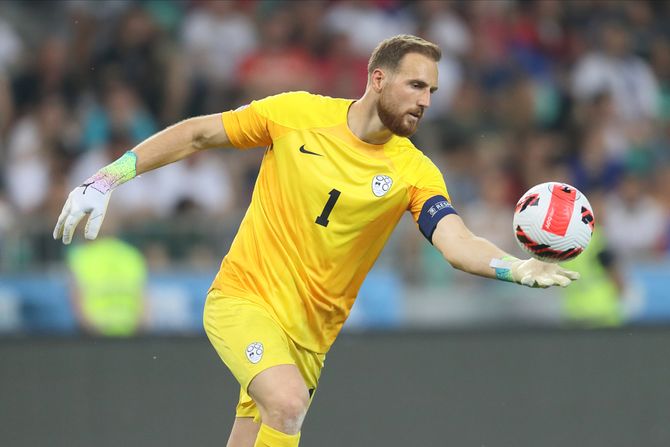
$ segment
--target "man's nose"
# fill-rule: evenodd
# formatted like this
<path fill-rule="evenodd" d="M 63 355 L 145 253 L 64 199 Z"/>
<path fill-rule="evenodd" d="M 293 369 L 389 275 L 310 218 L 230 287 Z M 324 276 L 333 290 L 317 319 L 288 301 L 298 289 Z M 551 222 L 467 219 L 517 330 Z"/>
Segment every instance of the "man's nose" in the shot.
<path fill-rule="evenodd" d="M 416 104 L 425 109 L 429 107 L 430 105 L 431 96 L 430 92 L 431 91 L 425 90 L 420 97 L 418 103 Z"/>

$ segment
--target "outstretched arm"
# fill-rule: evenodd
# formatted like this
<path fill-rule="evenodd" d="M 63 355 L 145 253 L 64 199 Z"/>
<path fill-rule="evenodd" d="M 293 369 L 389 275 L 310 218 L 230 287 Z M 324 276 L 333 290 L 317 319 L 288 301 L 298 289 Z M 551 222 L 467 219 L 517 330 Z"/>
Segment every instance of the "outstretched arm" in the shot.
<path fill-rule="evenodd" d="M 54 239 L 61 239 L 65 245 L 70 243 L 77 225 L 85 215 L 90 215 L 85 228 L 85 238 L 95 240 L 101 227 L 112 191 L 120 185 L 142 173 L 152 170 L 187 157 L 192 154 L 201 150 L 217 147 L 231 147 L 230 140 L 225 131 L 220 114 L 214 114 L 185 120 L 167 128 L 150 137 L 109 165 L 101 169 L 70 193 L 53 232 Z"/>
<path fill-rule="evenodd" d="M 231 145 L 222 122 L 221 113 L 192 118 L 180 122 L 161 131 L 142 142 L 131 150 L 137 157 L 136 170 L 136 176 L 149 171 L 182 159 L 194 153 L 205 149 L 230 147 Z"/>
<path fill-rule="evenodd" d="M 547 287 L 555 285 L 566 286 L 580 277 L 578 273 L 563 269 L 557 264 L 546 263 L 535 259 L 520 260 L 504 252 L 488 240 L 474 235 L 465 225 L 460 217 L 456 214 L 449 214 L 439 221 L 432 236 L 433 244 L 453 267 L 466 272 L 489 278 L 495 278 L 506 281 L 519 283 L 531 287 Z"/>

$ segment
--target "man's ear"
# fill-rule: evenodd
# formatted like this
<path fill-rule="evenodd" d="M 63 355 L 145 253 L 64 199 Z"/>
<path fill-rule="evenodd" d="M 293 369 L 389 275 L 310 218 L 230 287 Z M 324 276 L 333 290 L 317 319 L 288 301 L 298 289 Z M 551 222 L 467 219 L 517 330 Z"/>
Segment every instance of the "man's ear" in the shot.
<path fill-rule="evenodd" d="M 382 89 L 388 78 L 385 72 L 380 68 L 375 68 L 370 75 L 370 81 L 372 89 L 377 93 L 380 93 Z"/>

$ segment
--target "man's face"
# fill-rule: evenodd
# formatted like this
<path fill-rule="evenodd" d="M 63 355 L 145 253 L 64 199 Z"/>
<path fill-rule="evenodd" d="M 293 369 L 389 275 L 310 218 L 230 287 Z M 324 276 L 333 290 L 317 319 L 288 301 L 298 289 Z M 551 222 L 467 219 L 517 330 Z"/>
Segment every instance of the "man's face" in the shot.
<path fill-rule="evenodd" d="M 380 119 L 385 126 L 395 134 L 399 136 L 408 137 L 415 133 L 419 122 L 424 112 L 430 105 L 430 95 L 437 89 L 438 71 L 436 62 L 430 58 L 418 53 L 409 53 L 404 56 L 395 72 L 386 71 L 386 76 L 383 82 L 377 107 L 377 111 Z"/>

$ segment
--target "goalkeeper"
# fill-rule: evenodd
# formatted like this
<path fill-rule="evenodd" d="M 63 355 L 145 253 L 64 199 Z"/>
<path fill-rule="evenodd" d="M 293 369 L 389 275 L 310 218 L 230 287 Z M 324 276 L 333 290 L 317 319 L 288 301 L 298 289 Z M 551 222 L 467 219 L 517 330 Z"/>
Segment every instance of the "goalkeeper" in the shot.
<path fill-rule="evenodd" d="M 566 286 L 579 275 L 539 260 L 518 260 L 468 230 L 452 205 L 441 172 L 407 138 L 414 133 L 438 85 L 439 47 L 415 36 L 401 35 L 382 41 L 369 58 L 367 89 L 359 100 L 337 99 L 300 92 L 286 93 L 262 99 L 232 111 L 188 119 L 155 134 L 94 175 L 70 193 L 55 228 L 53 237 L 68 245 L 80 220 L 89 215 L 84 232 L 86 239 L 96 239 L 113 189 L 138 175 L 206 149 L 234 147 L 241 150 L 265 145 L 265 153 L 248 211 L 208 293 L 204 311 L 204 329 L 217 352 L 242 387 L 228 447 L 297 447 L 301 426 L 318 383 L 325 356 L 347 318 L 362 283 L 403 213 L 410 212 L 423 236 L 439 250 L 451 266 L 474 274 L 533 287 Z"/>

